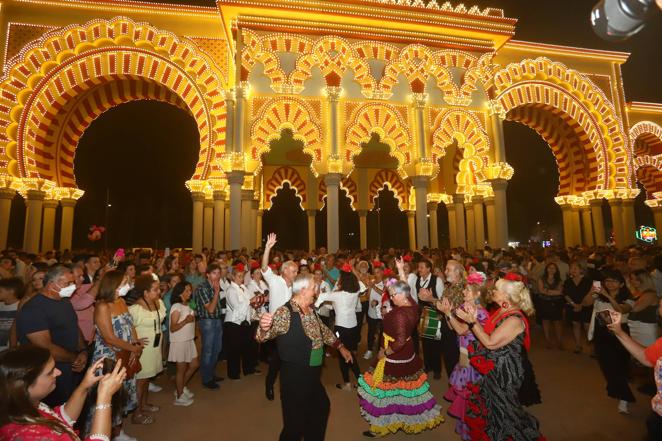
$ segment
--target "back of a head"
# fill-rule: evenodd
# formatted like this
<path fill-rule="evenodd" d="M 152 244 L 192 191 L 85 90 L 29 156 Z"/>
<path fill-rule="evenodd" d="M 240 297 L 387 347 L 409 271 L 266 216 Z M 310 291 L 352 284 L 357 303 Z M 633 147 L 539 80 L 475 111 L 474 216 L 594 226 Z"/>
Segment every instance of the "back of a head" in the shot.
<path fill-rule="evenodd" d="M 501 277 L 496 283 L 496 288 L 506 294 L 510 303 L 514 306 L 522 310 L 526 315 L 531 316 L 535 312 L 529 290 L 523 282 L 518 280 L 509 280 Z"/>
<path fill-rule="evenodd" d="M 356 276 L 353 272 L 340 271 L 340 274 L 338 283 L 340 290 L 352 293 L 359 292 L 360 286 L 358 280 Z"/>
<path fill-rule="evenodd" d="M 298 294 L 304 289 L 309 288 L 310 284 L 314 283 L 313 274 L 298 274 L 292 284 L 292 290 L 293 294 Z"/>

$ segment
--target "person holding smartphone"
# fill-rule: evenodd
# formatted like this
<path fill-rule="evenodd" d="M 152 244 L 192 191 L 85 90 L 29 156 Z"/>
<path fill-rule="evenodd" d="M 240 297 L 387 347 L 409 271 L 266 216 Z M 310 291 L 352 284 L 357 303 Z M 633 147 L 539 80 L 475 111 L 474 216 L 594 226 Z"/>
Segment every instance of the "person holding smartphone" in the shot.
<path fill-rule="evenodd" d="M 635 402 L 635 398 L 630 388 L 627 380 L 629 371 L 630 359 L 629 355 L 612 332 L 607 327 L 611 322 L 610 310 L 620 313 L 625 317 L 631 308 L 631 302 L 629 292 L 625 286 L 625 280 L 619 271 L 610 268 L 602 270 L 602 281 L 600 285 L 594 284 L 592 294 L 594 301 L 593 311 L 589 328 L 589 340 L 594 341 L 595 351 L 601 371 L 605 379 L 608 396 L 618 400 L 618 413 L 629 414 L 629 403 Z M 628 332 L 627 325 L 623 324 L 624 331 Z"/>

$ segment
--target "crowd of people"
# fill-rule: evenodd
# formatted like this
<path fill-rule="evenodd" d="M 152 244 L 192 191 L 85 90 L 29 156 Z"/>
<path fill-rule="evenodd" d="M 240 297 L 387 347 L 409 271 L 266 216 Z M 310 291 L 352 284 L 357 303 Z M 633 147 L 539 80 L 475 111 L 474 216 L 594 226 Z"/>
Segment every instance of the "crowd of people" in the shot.
<path fill-rule="evenodd" d="M 170 376 L 175 387 L 173 406 L 191 406 L 195 400 L 189 385 L 197 370 L 203 389 L 220 390 L 219 361 L 227 361 L 227 382 L 260 373 L 260 361 L 266 361 L 265 398 L 274 401 L 277 378 L 283 418 L 280 440 L 324 440 L 331 404 L 319 376 L 327 358 L 338 355 L 338 389 L 358 394 L 358 408 L 367 424 L 364 437 L 381 437 L 400 431 L 413 434 L 432 429 L 444 421 L 441 401 L 430 392 L 430 382 L 439 380 L 444 370 L 450 386 L 443 396 L 459 437 L 464 440 L 544 440 L 538 421 L 525 408 L 542 401 L 528 353 L 531 327 L 541 325 L 547 350 L 566 350 L 596 358 L 605 381 L 607 395 L 616 400 L 615 411 L 626 415 L 635 399 L 630 383 L 632 367 L 643 371 L 649 380 L 640 389 L 654 397 L 647 427 L 650 440 L 662 440 L 662 339 L 658 338 L 662 291 L 662 252 L 656 247 L 543 249 L 533 245 L 501 250 L 365 250 L 328 253 L 323 247 L 313 252 L 276 250 L 277 237 L 270 233 L 262 250 L 204 251 L 199 255 L 188 251 L 47 252 L 40 256 L 7 249 L 0 256 L 0 436 L 8 440 L 136 440 L 124 430 L 124 421 L 148 426 L 158 419 L 159 408 L 149 397 L 162 389 L 153 382 L 158 375 Z M 362 372 L 359 359 L 370 360 L 370 367 Z M 364 337 L 366 350 L 358 352 Z"/>

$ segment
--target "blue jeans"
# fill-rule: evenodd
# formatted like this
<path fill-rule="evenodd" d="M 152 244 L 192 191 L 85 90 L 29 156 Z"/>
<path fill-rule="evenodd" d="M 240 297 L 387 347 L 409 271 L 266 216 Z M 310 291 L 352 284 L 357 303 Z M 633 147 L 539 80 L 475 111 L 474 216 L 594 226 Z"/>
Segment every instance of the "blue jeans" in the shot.
<path fill-rule="evenodd" d="M 215 369 L 222 346 L 223 327 L 222 320 L 218 319 L 200 319 L 199 321 L 202 340 L 202 351 L 200 363 L 200 369 L 201 379 L 203 384 L 213 381 L 215 373 Z"/>

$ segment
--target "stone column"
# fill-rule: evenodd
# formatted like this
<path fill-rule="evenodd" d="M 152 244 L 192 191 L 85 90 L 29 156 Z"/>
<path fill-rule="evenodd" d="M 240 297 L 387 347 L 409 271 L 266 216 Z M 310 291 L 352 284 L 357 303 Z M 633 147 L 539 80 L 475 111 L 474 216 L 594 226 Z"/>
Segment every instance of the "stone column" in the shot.
<path fill-rule="evenodd" d="M 257 249 L 261 247 L 262 243 L 263 230 L 262 226 L 263 218 L 263 212 L 265 211 L 259 209 L 259 205 L 258 201 L 254 201 L 254 205 L 257 205 L 257 208 L 254 209 L 255 217 L 255 248 Z"/>
<path fill-rule="evenodd" d="M 563 227 L 564 246 L 568 247 L 573 245 L 573 237 L 571 213 L 571 205 L 567 204 L 560 205 L 562 213 Z"/>
<path fill-rule="evenodd" d="M 604 222 L 602 210 L 602 199 L 594 199 L 589 201 L 593 224 L 594 233 L 595 237 L 595 243 L 598 247 L 606 244 L 606 238 Z"/>
<path fill-rule="evenodd" d="M 474 196 L 473 200 L 472 200 L 474 208 L 475 233 L 476 241 L 476 246 L 481 249 L 485 247 L 485 234 L 484 219 L 483 196 Z"/>
<path fill-rule="evenodd" d="M 342 91 L 341 87 L 327 86 L 325 90 L 327 96 L 329 107 L 329 115 L 328 136 L 331 155 L 335 157 L 338 155 L 338 109 L 339 99 Z"/>
<path fill-rule="evenodd" d="M 508 183 L 508 181 L 501 179 L 496 179 L 492 181 L 492 186 L 494 193 L 494 207 L 496 219 L 496 235 L 497 233 L 496 244 L 497 248 L 506 248 L 508 241 L 508 226 L 507 213 L 506 190 Z"/>
<path fill-rule="evenodd" d="M 593 233 L 593 229 L 591 217 L 591 210 L 590 206 L 586 205 L 580 208 L 583 230 L 583 239 L 582 243 L 588 246 L 594 246 L 595 244 Z"/>
<path fill-rule="evenodd" d="M 317 210 L 309 209 L 305 211 L 307 215 L 308 235 L 308 246 L 310 252 L 316 249 L 316 224 L 315 222 L 316 218 Z"/>
<path fill-rule="evenodd" d="M 625 245 L 622 212 L 622 200 L 619 198 L 609 199 L 609 202 L 616 245 L 619 249 Z"/>
<path fill-rule="evenodd" d="M 213 198 L 213 247 L 217 252 L 225 249 L 224 233 L 225 217 L 225 191 L 213 191 Z"/>
<path fill-rule="evenodd" d="M 503 121 L 505 118 L 505 113 L 503 110 L 501 105 L 494 101 L 490 101 L 489 104 L 488 121 L 492 135 L 492 139 L 494 144 L 494 162 L 506 162 L 505 147 L 505 140 L 503 132 Z"/>
<path fill-rule="evenodd" d="M 0 250 L 6 249 L 7 245 L 8 234 L 10 219 L 12 200 L 16 193 L 15 190 L 8 188 L 0 188 Z"/>
<path fill-rule="evenodd" d="M 60 250 L 71 250 L 72 248 L 73 225 L 74 217 L 74 209 L 78 200 L 71 198 L 65 198 L 60 200 L 60 204 L 62 208 L 61 218 L 60 241 Z"/>
<path fill-rule="evenodd" d="M 211 199 L 206 199 L 203 203 L 204 210 L 203 215 L 203 247 L 210 248 L 210 250 L 213 246 L 213 237 L 214 207 L 214 201 Z"/>
<path fill-rule="evenodd" d="M 247 92 L 247 85 L 245 86 L 239 86 L 235 88 L 235 100 L 234 117 L 232 122 L 233 126 L 233 134 L 232 145 L 234 153 L 243 153 L 244 129 L 244 111 Z"/>
<path fill-rule="evenodd" d="M 464 194 L 456 194 L 453 198 L 455 209 L 455 224 L 457 239 L 457 246 L 467 249 L 466 236 L 465 220 L 464 205 Z"/>
<path fill-rule="evenodd" d="M 468 252 L 472 252 L 476 249 L 475 224 L 475 216 L 473 204 L 471 202 L 465 203 L 466 225 L 467 247 Z"/>
<path fill-rule="evenodd" d="M 448 215 L 449 231 L 449 244 L 451 248 L 455 248 L 459 246 L 457 235 L 456 220 L 455 209 L 455 205 L 452 203 L 447 203 L 446 207 Z"/>
<path fill-rule="evenodd" d="M 413 100 L 415 115 L 416 136 L 418 143 L 418 154 L 419 158 L 427 158 L 427 152 L 426 141 L 427 139 L 425 129 L 426 126 L 425 121 L 425 109 L 428 95 L 425 93 L 413 93 Z M 419 243 L 419 248 L 422 248 L 421 244 Z M 418 221 L 417 226 L 418 228 Z"/>
<path fill-rule="evenodd" d="M 582 235 L 580 211 L 580 207 L 576 206 L 572 206 L 570 214 L 571 217 L 573 237 L 573 245 L 582 245 Z"/>
<path fill-rule="evenodd" d="M 487 219 L 487 224 L 488 242 L 491 248 L 497 248 L 497 225 L 495 209 L 495 201 L 494 197 L 484 197 L 485 212 Z"/>
<path fill-rule="evenodd" d="M 415 189 L 416 209 L 416 235 L 418 250 L 429 246 L 428 222 L 427 197 L 427 187 L 429 179 L 427 176 L 416 176 L 411 178 Z"/>
<path fill-rule="evenodd" d="M 46 192 L 38 190 L 28 190 L 25 196 L 26 214 L 23 247 L 26 252 L 31 253 L 38 253 L 40 244 L 43 204 Z"/>
<path fill-rule="evenodd" d="M 193 219 L 192 234 L 192 251 L 195 253 L 201 253 L 203 246 L 203 233 L 204 211 L 204 206 L 205 196 L 203 192 L 192 192 L 191 194 L 193 201 L 193 214 L 192 221 Z"/>
<path fill-rule="evenodd" d="M 255 227 L 253 224 L 252 208 L 253 194 L 253 190 L 241 190 L 241 247 L 251 250 L 255 242 Z"/>
<path fill-rule="evenodd" d="M 623 246 L 631 245 L 636 242 L 635 232 L 637 228 L 635 217 L 634 206 L 634 199 L 622 199 L 622 219 L 624 239 Z"/>
<path fill-rule="evenodd" d="M 434 202 L 430 202 L 428 205 L 429 218 L 430 240 L 430 244 L 431 248 L 435 249 L 439 248 L 438 223 L 437 208 L 438 210 L 438 203 Z"/>
<path fill-rule="evenodd" d="M 230 235 L 231 231 L 230 224 L 230 205 L 229 200 L 226 196 L 225 207 L 225 218 L 224 233 L 224 237 L 225 249 L 228 250 L 231 245 Z"/>
<path fill-rule="evenodd" d="M 241 189 L 244 179 L 244 174 L 240 170 L 235 172 L 232 172 L 227 175 L 230 188 L 230 231 L 229 236 L 230 240 L 229 247 L 230 250 L 237 250 L 241 248 L 241 233 L 242 199 L 241 201 L 242 194 Z M 225 246 L 228 247 L 227 241 Z"/>
<path fill-rule="evenodd" d="M 327 248 L 329 253 L 334 253 L 338 251 L 339 247 L 339 187 L 341 179 L 341 174 L 328 174 L 324 177 L 327 188 L 327 197 L 326 201 L 327 213 Z"/>
<path fill-rule="evenodd" d="M 407 211 L 408 230 L 409 246 L 410 250 L 417 250 L 416 237 L 416 228 L 415 221 L 416 213 L 413 211 Z"/>
<path fill-rule="evenodd" d="M 226 122 L 225 141 L 225 145 L 226 151 L 234 151 L 234 145 L 233 147 L 235 128 L 235 98 L 233 92 L 225 92 L 226 114 Z"/>
<path fill-rule="evenodd" d="M 55 227 L 56 212 L 58 205 L 58 201 L 54 199 L 45 199 L 43 205 L 42 237 L 41 248 L 41 252 L 46 252 L 54 249 Z"/>
<path fill-rule="evenodd" d="M 368 248 L 367 243 L 367 216 L 368 210 L 358 210 L 360 235 L 360 247 L 363 251 Z"/>

